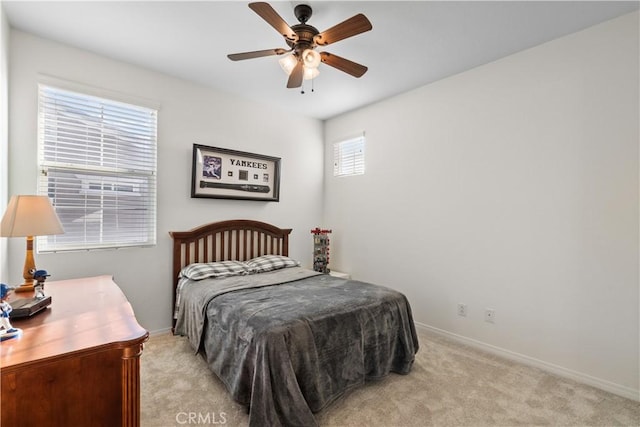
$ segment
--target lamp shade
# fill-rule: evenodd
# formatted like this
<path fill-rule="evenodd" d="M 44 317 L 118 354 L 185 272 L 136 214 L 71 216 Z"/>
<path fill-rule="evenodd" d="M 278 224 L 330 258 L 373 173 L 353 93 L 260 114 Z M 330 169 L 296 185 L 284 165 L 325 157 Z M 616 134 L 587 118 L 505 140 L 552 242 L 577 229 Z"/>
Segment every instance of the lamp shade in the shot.
<path fill-rule="evenodd" d="M 64 230 L 54 209 L 48 196 L 22 195 L 17 196 L 12 196 L 9 203 L 0 225 L 0 236 L 5 237 L 21 237 L 62 234 Z"/>

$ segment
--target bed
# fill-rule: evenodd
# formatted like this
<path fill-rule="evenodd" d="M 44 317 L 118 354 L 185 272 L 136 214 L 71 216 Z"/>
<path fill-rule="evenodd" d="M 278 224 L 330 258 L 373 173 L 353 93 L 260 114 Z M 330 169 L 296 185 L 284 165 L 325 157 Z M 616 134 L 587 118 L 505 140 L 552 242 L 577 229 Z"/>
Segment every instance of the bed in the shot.
<path fill-rule="evenodd" d="M 170 233 L 173 239 L 173 329 L 175 334 L 186 336 L 194 350 L 205 358 L 209 367 L 222 381 L 234 399 L 249 409 L 249 426 L 306 426 L 317 425 L 314 415 L 350 390 L 372 380 L 384 377 L 391 372 L 406 374 L 410 372 L 419 345 L 409 303 L 404 295 L 387 287 L 330 276 L 300 267 L 299 262 L 288 256 L 290 230 L 254 220 L 230 220 L 208 224 L 188 231 Z"/>

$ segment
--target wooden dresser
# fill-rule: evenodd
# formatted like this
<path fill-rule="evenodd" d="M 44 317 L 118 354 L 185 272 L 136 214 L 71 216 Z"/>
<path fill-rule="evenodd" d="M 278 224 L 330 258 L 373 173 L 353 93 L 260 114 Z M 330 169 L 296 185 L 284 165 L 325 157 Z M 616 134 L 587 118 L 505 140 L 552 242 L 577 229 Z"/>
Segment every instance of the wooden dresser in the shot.
<path fill-rule="evenodd" d="M 138 426 L 140 422 L 140 393 L 139 360 L 148 332 L 138 324 L 130 304 L 110 275 L 45 283 L 45 293 L 53 298 L 51 306 L 27 319 L 11 319 L 12 325 L 23 330 L 22 336 L 0 342 L 1 407 L 1 426 Z M 10 302 L 24 294 L 11 294 Z"/>

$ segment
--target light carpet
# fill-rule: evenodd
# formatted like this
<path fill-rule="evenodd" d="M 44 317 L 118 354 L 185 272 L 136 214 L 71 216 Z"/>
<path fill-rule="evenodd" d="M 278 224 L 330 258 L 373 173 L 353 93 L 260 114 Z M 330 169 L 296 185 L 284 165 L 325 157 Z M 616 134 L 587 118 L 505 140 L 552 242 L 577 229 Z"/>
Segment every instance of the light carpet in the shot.
<path fill-rule="evenodd" d="M 475 349 L 427 331 L 419 330 L 420 348 L 410 375 L 391 374 L 387 377 L 351 391 L 315 416 L 320 426 L 540 426 L 640 426 L 640 403 Z M 247 426 L 248 420 L 245 408 L 231 399 L 222 382 L 210 371 L 201 356 L 194 354 L 186 339 L 166 333 L 152 336 L 146 345 L 141 358 L 141 427 L 159 427 L 199 425 Z"/>

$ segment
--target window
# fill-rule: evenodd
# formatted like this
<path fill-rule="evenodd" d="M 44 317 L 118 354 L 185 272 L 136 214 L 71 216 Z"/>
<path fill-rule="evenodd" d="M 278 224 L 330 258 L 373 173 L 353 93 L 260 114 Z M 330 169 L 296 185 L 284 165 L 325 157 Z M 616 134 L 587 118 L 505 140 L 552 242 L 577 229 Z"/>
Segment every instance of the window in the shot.
<path fill-rule="evenodd" d="M 365 137 L 363 135 L 358 137 L 335 143 L 334 144 L 334 176 L 345 176 L 360 175 L 364 174 L 365 168 L 364 154 L 365 142 Z"/>
<path fill-rule="evenodd" d="M 38 248 L 40 252 L 153 245 L 156 241 L 156 178 L 157 110 L 96 97 L 44 85 L 39 85 L 39 111 L 38 132 L 39 194 L 49 196 L 65 230 L 65 234 L 38 237 Z"/>

